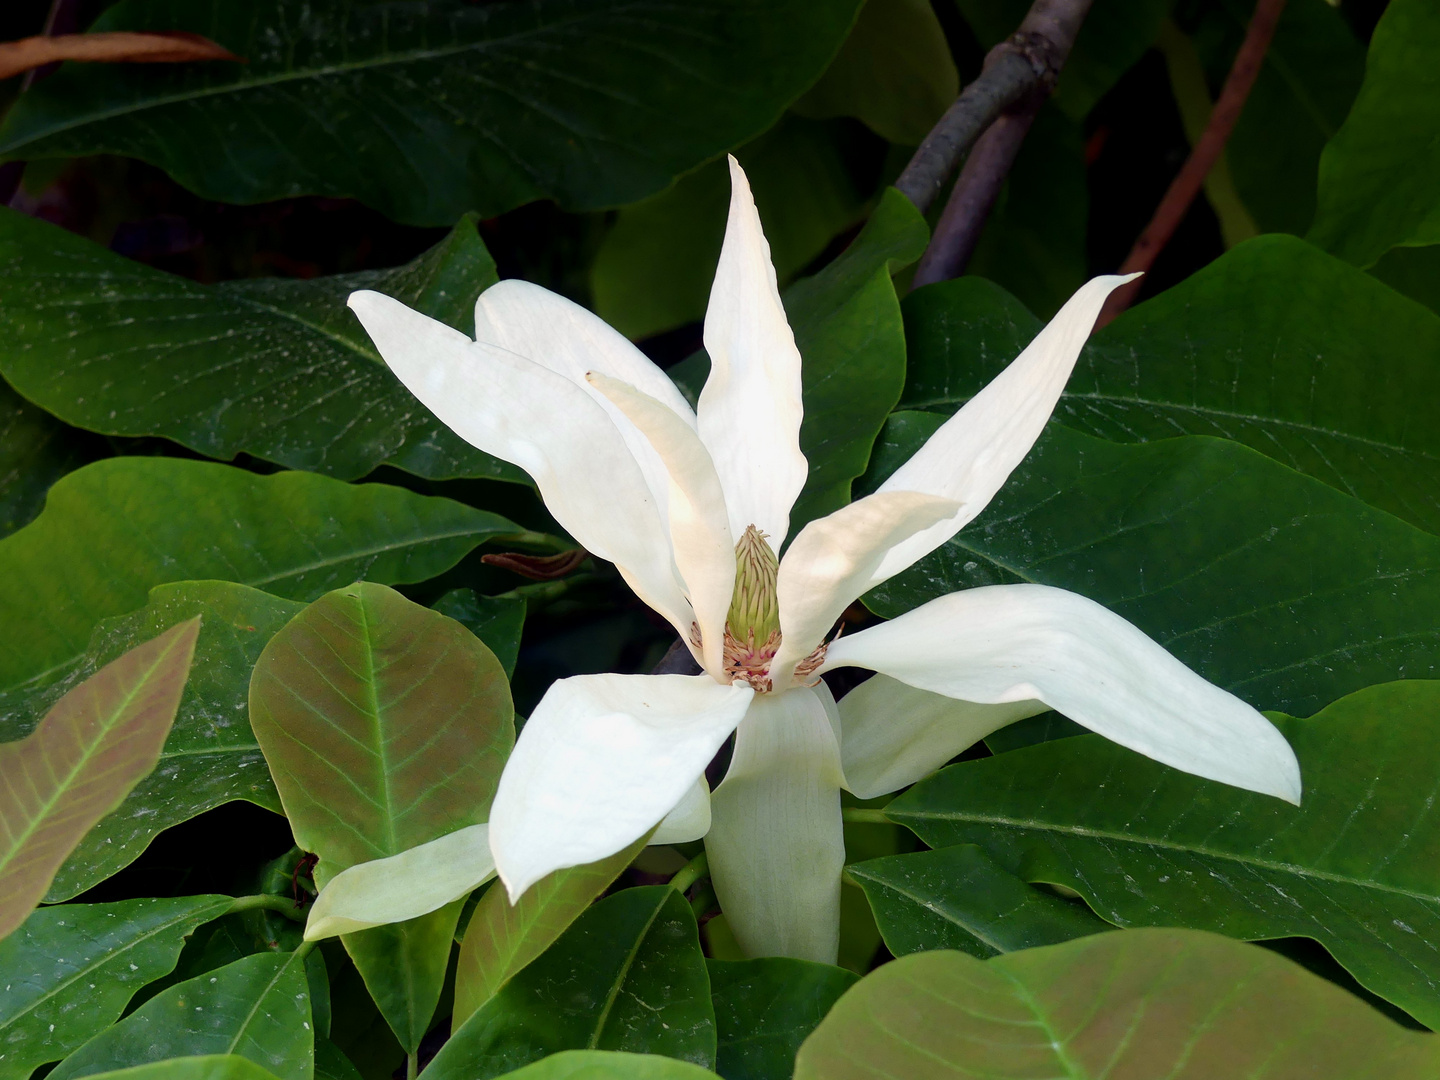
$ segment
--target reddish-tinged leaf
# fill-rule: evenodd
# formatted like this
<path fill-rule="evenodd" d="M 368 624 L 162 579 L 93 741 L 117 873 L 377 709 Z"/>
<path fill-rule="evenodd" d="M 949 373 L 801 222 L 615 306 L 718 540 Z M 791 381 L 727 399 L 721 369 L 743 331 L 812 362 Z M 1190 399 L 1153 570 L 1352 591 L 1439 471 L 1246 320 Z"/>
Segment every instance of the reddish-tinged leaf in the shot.
<path fill-rule="evenodd" d="M 510 570 L 522 576 L 539 581 L 551 581 L 565 576 L 577 569 L 590 557 L 587 551 L 578 548 L 550 556 L 536 556 L 517 553 L 495 553 L 483 555 L 482 562 Z"/>
<path fill-rule="evenodd" d="M 197 616 L 121 656 L 61 698 L 27 738 L 0 746 L 0 939 L 16 928 L 42 898 L 59 867 L 88 831 L 125 798 L 133 786 L 154 768 L 172 724 L 187 679 L 201 620 Z"/>
<path fill-rule="evenodd" d="M 7 78 L 46 64 L 68 60 L 90 62 L 164 63 L 213 60 L 244 61 L 217 44 L 196 34 L 181 32 L 102 32 L 98 33 L 32 37 L 0 44 L 0 79 Z"/>

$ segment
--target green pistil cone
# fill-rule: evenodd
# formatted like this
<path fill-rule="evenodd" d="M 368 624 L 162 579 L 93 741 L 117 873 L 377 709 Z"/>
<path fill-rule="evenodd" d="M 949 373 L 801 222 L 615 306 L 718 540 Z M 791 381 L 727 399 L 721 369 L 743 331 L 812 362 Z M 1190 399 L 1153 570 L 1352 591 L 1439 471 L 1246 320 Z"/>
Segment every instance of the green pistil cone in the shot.
<path fill-rule="evenodd" d="M 751 639 L 757 644 L 763 643 L 779 630 L 777 587 L 778 561 L 764 534 L 751 524 L 736 545 L 737 571 L 732 601 L 727 618 L 727 629 L 736 640 L 743 643 Z"/>

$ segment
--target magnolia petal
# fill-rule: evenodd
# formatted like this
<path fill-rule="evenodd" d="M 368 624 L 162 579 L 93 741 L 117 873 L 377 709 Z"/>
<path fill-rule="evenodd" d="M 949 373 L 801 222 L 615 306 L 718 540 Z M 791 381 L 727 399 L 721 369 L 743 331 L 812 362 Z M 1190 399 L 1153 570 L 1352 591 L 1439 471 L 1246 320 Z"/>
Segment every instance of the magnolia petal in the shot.
<path fill-rule="evenodd" d="M 712 827 L 704 839 L 713 885 L 730 926 L 743 950 L 752 957 L 777 955 L 834 964 L 838 951 L 840 879 L 845 857 L 840 797 L 843 780 L 835 736 L 821 700 L 806 687 L 786 692 L 757 696 L 737 731 L 734 754 L 726 779 L 712 795 Z"/>
<path fill-rule="evenodd" d="M 877 674 L 850 691 L 837 703 L 842 733 L 840 745 L 848 790 L 866 800 L 906 787 L 931 773 L 955 756 L 1007 724 L 1044 712 L 1050 707 L 1035 700 L 988 704 L 964 701 L 912 687 L 886 675 Z"/>
<path fill-rule="evenodd" d="M 909 536 L 957 515 L 961 506 L 950 500 L 911 491 L 874 493 L 806 525 L 791 544 L 779 566 L 777 588 L 782 641 L 770 668 L 776 690 L 791 686 L 791 673 L 819 644 L 849 604 L 880 581 L 877 572 L 889 549 Z"/>
<path fill-rule="evenodd" d="M 710 454 L 694 430 L 662 403 L 626 383 L 594 371 L 588 380 L 621 411 L 657 452 L 666 469 L 669 482 L 667 509 L 673 556 L 701 633 L 703 666 L 713 677 L 720 678 L 724 670 L 723 649 L 724 631 L 736 574 L 735 541 L 731 534 L 723 494 Z"/>
<path fill-rule="evenodd" d="M 693 431 L 697 423 L 694 411 L 670 378 L 621 334 L 585 308 L 534 283 L 508 279 L 489 288 L 476 300 L 476 341 L 495 345 L 520 355 L 568 379 L 600 403 L 617 426 L 641 468 L 663 513 L 667 484 L 666 472 L 658 455 L 611 400 L 586 380 L 588 372 L 597 372 L 629 384 L 662 404 Z"/>
<path fill-rule="evenodd" d="M 349 303 L 396 377 L 435 415 L 469 443 L 527 471 L 535 481 L 549 512 L 588 552 L 613 563 L 638 595 L 686 636 L 692 619 L 681 582 L 675 576 L 667 530 L 648 484 L 618 428 L 586 389 L 539 365 L 496 347 L 472 342 L 462 334 L 379 293 L 364 291 L 351 294 Z"/>
<path fill-rule="evenodd" d="M 770 253 L 745 175 L 733 156 L 729 157 L 732 191 L 727 229 L 705 319 L 704 342 L 711 361 L 711 371 L 698 401 L 698 430 L 712 456 L 724 490 L 732 534 L 738 538 L 750 524 L 768 535 L 778 552 L 788 532 L 789 513 L 806 480 L 809 467 L 798 443 L 802 416 L 801 359 L 782 305 Z"/>
<path fill-rule="evenodd" d="M 1281 733 L 1251 706 L 1200 677 L 1124 619 L 1081 595 L 1040 585 L 1022 584 L 976 588 L 943 596 L 889 622 L 837 640 L 828 651 L 826 669 L 850 665 L 870 668 L 923 690 L 981 704 L 1042 702 L 1082 725 L 1126 747 L 1183 771 L 1299 804 L 1302 784 L 1296 757 Z"/>
<path fill-rule="evenodd" d="M 754 693 L 747 685 L 723 685 L 708 676 L 598 674 L 562 679 L 551 686 L 522 730 L 500 780 L 491 815 L 491 843 L 498 871 L 513 902 L 534 882 L 555 870 L 598 861 L 633 843 L 676 809 L 744 714 Z"/>
<path fill-rule="evenodd" d="M 336 875 L 320 892 L 310 910 L 303 936 L 307 942 L 416 918 L 436 910 L 469 893 L 496 874 L 489 842 L 489 824 L 472 825 L 405 851 L 398 855 L 355 865 Z"/>
<path fill-rule="evenodd" d="M 701 839 L 708 831 L 711 825 L 710 791 L 703 774 L 689 790 L 678 805 L 664 818 L 649 841 L 650 845 L 687 843 Z"/>
<path fill-rule="evenodd" d="M 891 577 L 939 546 L 976 517 L 987 505 L 1039 438 L 1070 376 L 1079 354 L 1110 291 L 1139 275 L 1096 277 L 1081 287 L 1013 363 L 972 398 L 905 463 L 880 486 L 879 491 L 917 491 L 942 496 L 964 504 L 962 513 L 901 542 L 887 555 L 879 570 L 880 581 Z"/>

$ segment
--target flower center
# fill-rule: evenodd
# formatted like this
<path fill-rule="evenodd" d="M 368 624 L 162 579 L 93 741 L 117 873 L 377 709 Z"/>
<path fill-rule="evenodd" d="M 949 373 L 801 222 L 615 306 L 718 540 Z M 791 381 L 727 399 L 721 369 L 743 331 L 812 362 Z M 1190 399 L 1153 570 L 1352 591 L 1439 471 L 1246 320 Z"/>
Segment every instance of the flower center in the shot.
<path fill-rule="evenodd" d="M 764 534 L 751 524 L 736 544 L 736 578 L 725 629 L 723 652 L 725 670 L 732 680 L 743 681 L 759 692 L 768 692 L 772 686 L 769 668 L 781 640 L 778 612 L 777 587 L 778 561 Z"/>

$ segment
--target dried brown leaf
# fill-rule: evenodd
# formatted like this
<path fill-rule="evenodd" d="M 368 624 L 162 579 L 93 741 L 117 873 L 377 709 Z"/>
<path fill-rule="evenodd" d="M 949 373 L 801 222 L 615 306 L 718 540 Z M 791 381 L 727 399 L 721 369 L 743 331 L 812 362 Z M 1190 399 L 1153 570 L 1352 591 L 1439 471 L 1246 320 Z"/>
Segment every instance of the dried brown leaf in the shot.
<path fill-rule="evenodd" d="M 96 33 L 33 37 L 0 43 L 0 80 L 51 63 L 68 60 L 88 62 L 166 63 L 215 60 L 244 61 L 221 46 L 199 35 L 182 32 L 102 32 Z"/>

